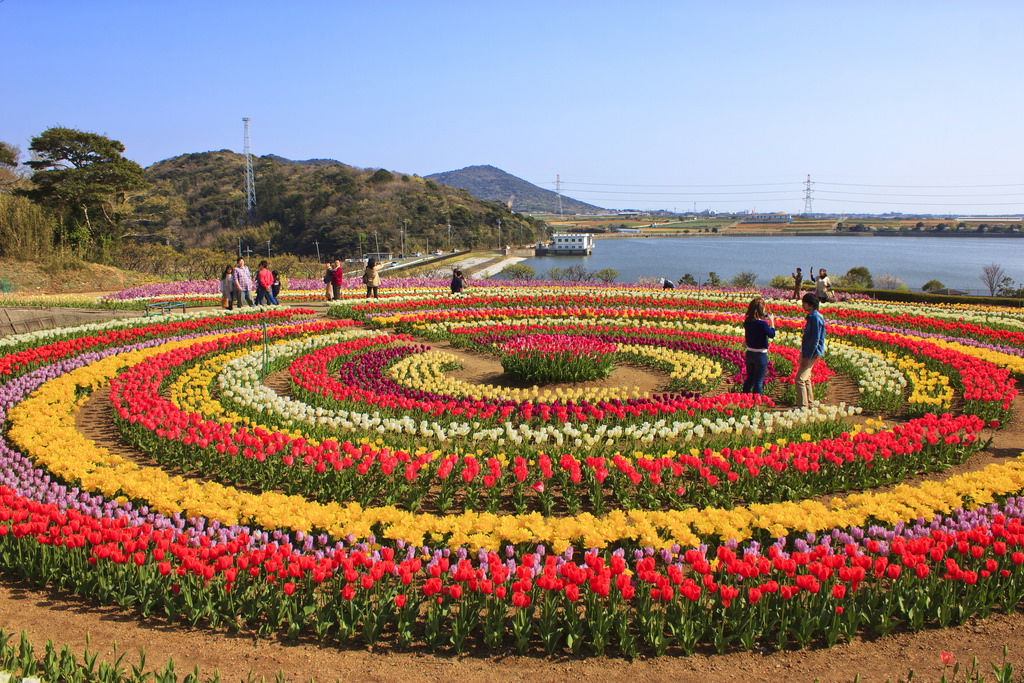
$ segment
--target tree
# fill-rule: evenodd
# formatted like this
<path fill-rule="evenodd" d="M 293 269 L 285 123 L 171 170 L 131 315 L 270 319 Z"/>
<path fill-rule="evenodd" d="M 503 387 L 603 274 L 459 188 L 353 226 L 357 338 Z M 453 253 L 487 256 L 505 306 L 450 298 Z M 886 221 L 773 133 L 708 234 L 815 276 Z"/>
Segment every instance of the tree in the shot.
<path fill-rule="evenodd" d="M 614 282 L 617 278 L 619 274 L 618 271 L 612 268 L 604 268 L 593 273 L 593 277 L 599 281 L 607 283 Z"/>
<path fill-rule="evenodd" d="M 693 275 L 689 273 L 686 273 L 680 278 L 680 282 L 685 285 L 696 286 L 697 282 Z"/>
<path fill-rule="evenodd" d="M 504 267 L 500 273 L 505 279 L 518 280 L 533 280 L 536 276 L 536 272 L 534 268 L 525 264 L 517 263 Z"/>
<path fill-rule="evenodd" d="M 6 193 L 11 191 L 25 182 L 24 179 L 17 171 L 19 163 L 20 151 L 17 147 L 4 142 L 0 141 L 0 193 Z"/>
<path fill-rule="evenodd" d="M 586 270 L 583 266 L 578 264 L 565 268 L 562 274 L 564 279 L 568 281 L 579 282 L 585 282 L 593 280 L 595 276 L 595 274 Z"/>
<path fill-rule="evenodd" d="M 742 271 L 734 276 L 731 281 L 731 284 L 736 287 L 746 288 L 755 287 L 757 276 L 754 272 Z"/>
<path fill-rule="evenodd" d="M 982 269 L 982 273 L 980 278 L 989 291 L 991 296 L 995 296 L 1000 286 L 1007 277 L 1006 273 L 1002 266 L 994 263 L 986 265 Z"/>
<path fill-rule="evenodd" d="M 717 273 L 712 271 L 708 273 L 708 277 L 707 284 L 711 286 L 718 286 L 722 283 Z"/>
<path fill-rule="evenodd" d="M 793 288 L 793 281 L 792 277 L 783 275 L 776 275 L 771 280 L 769 284 L 770 288 L 792 290 Z"/>
<path fill-rule="evenodd" d="M 875 283 L 878 289 L 893 290 L 908 290 L 906 283 L 901 279 L 889 274 L 882 274 L 876 279 Z"/>
<path fill-rule="evenodd" d="M 0 141 L 0 166 L 13 168 L 17 166 L 20 154 L 17 148 L 7 143 Z"/>
<path fill-rule="evenodd" d="M 1012 278 L 1008 277 L 1004 277 L 1000 283 L 997 292 L 998 295 L 1004 297 L 1018 297 L 1021 290 Z"/>
<path fill-rule="evenodd" d="M 31 140 L 30 149 L 36 157 L 26 163 L 34 172 L 31 178 L 34 187 L 24 192 L 31 198 L 57 211 L 62 239 L 68 235 L 80 247 L 88 242 L 120 236 L 117 232 L 127 192 L 144 187 L 143 170 L 138 164 L 123 157 L 124 144 L 101 135 L 68 128 L 51 128 Z"/>
<path fill-rule="evenodd" d="M 368 180 L 367 182 L 374 183 L 383 183 L 392 181 L 394 179 L 394 175 L 389 171 L 385 169 L 378 169 Z"/>
<path fill-rule="evenodd" d="M 925 283 L 922 287 L 922 291 L 926 292 L 930 292 L 946 288 L 945 287 L 944 284 L 940 281 L 934 279 Z"/>
<path fill-rule="evenodd" d="M 849 269 L 843 278 L 844 282 L 847 286 L 869 289 L 874 286 L 873 280 L 868 268 L 861 266 Z"/>

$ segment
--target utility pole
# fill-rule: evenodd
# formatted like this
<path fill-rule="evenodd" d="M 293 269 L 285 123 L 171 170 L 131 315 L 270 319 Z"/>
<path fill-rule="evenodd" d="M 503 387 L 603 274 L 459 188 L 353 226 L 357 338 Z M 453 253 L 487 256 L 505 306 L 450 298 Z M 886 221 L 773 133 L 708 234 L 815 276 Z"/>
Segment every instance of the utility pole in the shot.
<path fill-rule="evenodd" d="M 378 236 L 378 232 L 375 228 L 374 232 L 375 244 L 375 250 L 378 255 L 380 253 L 379 246 Z"/>
<path fill-rule="evenodd" d="M 314 242 L 316 249 L 318 261 L 318 264 L 321 263 L 321 258 L 318 241 L 314 241 Z"/>
<path fill-rule="evenodd" d="M 452 238 L 452 227 L 449 219 L 447 220 L 448 240 L 448 251 L 452 250 L 451 246 Z"/>
<path fill-rule="evenodd" d="M 403 219 L 403 225 L 401 235 L 401 254 L 403 258 L 406 254 L 405 243 L 405 238 L 407 227 L 408 220 Z"/>
<path fill-rule="evenodd" d="M 501 228 L 502 226 L 501 219 L 497 219 L 498 237 L 498 250 L 501 251 L 502 247 Z"/>
<path fill-rule="evenodd" d="M 559 216 L 561 221 L 563 214 L 561 190 L 560 174 L 556 174 L 556 193 L 558 194 Z"/>
<path fill-rule="evenodd" d="M 252 250 L 250 246 L 246 246 L 245 251 L 246 251 L 246 255 L 248 259 L 251 259 Z"/>
<path fill-rule="evenodd" d="M 267 254 L 268 260 L 271 256 L 271 240 L 267 240 Z"/>
<path fill-rule="evenodd" d="M 238 239 L 238 257 L 241 258 L 242 256 L 242 241 L 240 236 Z"/>

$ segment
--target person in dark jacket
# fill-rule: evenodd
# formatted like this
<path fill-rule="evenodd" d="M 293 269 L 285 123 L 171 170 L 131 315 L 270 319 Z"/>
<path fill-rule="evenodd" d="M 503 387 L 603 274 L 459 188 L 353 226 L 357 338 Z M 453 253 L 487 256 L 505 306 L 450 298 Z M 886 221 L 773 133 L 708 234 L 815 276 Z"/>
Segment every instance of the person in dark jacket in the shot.
<path fill-rule="evenodd" d="M 281 280 L 278 271 L 272 271 L 273 280 L 271 288 L 274 300 L 279 302 L 279 295 L 281 288 Z"/>
<path fill-rule="evenodd" d="M 743 393 L 763 394 L 764 379 L 767 371 L 768 357 L 768 340 L 776 335 L 774 316 L 767 313 L 764 301 L 760 296 L 753 298 L 748 307 L 744 322 L 746 349 L 746 376 L 743 386 Z"/>
<path fill-rule="evenodd" d="M 454 269 L 452 278 L 450 284 L 451 294 L 454 295 L 461 294 L 465 284 L 463 273 L 459 268 Z"/>

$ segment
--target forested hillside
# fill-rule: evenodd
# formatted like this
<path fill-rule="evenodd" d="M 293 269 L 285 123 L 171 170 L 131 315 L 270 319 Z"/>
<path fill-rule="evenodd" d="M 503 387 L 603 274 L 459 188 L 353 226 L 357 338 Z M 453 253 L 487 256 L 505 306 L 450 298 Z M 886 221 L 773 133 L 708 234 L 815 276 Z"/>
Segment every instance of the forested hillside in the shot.
<path fill-rule="evenodd" d="M 262 252 L 269 239 L 275 252 L 286 251 L 298 254 L 314 254 L 318 242 L 321 255 L 347 257 L 375 250 L 400 252 L 402 222 L 406 225 L 406 252 L 425 251 L 429 249 L 497 246 L 497 220 L 502 220 L 502 243 L 530 243 L 544 237 L 544 225 L 525 216 L 512 214 L 502 205 L 476 199 L 467 192 L 419 177 L 378 170 L 356 168 L 328 160 L 295 162 L 271 155 L 255 159 L 256 208 L 249 228 L 246 221 L 243 190 L 244 156 L 227 150 L 182 155 L 156 163 L 144 171 L 150 188 L 132 198 L 133 214 L 125 224 L 129 233 L 186 247 L 234 248 L 240 238 Z"/>

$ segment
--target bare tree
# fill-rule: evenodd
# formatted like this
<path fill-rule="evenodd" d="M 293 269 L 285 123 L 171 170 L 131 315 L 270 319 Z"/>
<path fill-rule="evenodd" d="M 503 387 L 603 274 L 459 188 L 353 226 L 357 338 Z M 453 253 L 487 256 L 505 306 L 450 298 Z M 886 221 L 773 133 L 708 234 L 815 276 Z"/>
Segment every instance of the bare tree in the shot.
<path fill-rule="evenodd" d="M 883 274 L 874 279 L 874 284 L 878 289 L 895 290 L 907 289 L 906 283 L 901 279 L 890 274 Z"/>
<path fill-rule="evenodd" d="M 985 285 L 989 290 L 990 296 L 994 296 L 999 288 L 1007 277 L 1004 268 L 1000 265 L 993 263 L 983 267 L 980 278 Z"/>

